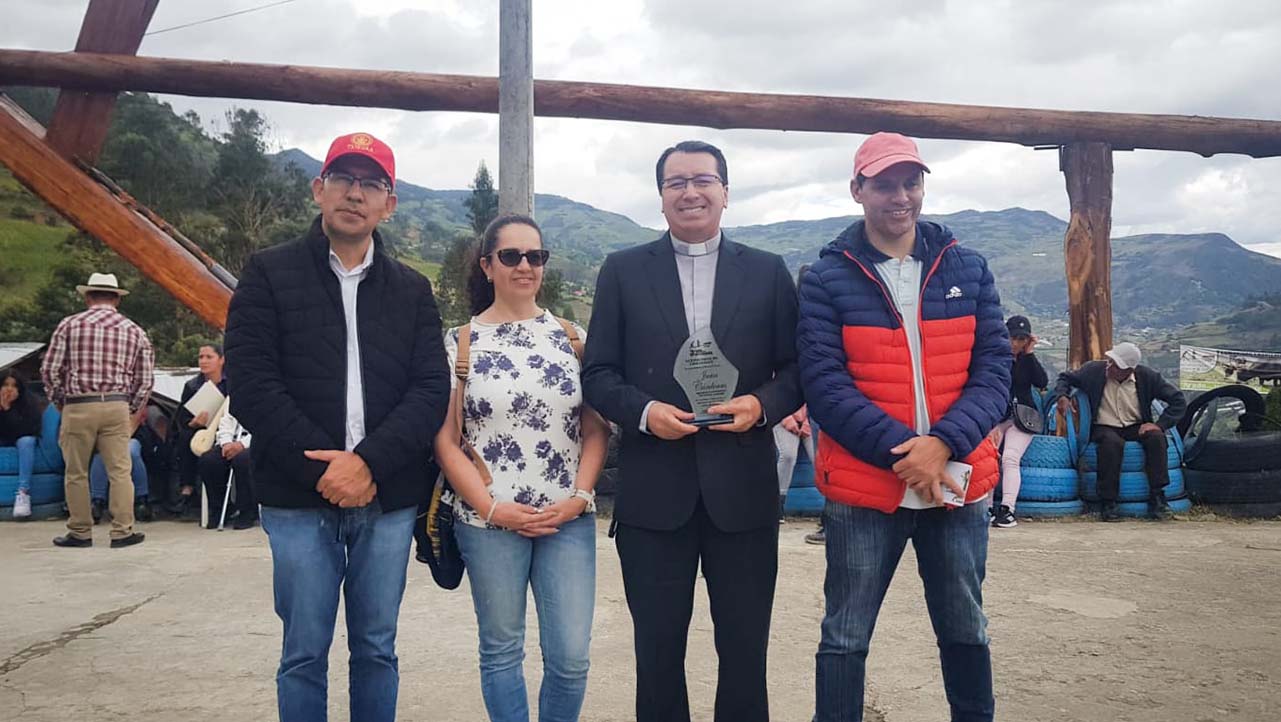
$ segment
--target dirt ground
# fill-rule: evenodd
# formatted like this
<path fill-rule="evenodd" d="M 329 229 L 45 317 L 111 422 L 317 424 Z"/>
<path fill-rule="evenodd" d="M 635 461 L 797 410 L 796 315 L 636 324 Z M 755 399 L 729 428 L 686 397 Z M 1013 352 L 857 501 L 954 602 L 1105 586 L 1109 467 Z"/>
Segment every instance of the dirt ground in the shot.
<path fill-rule="evenodd" d="M 986 589 L 999 719 L 1029 722 L 1057 720 L 1186 722 L 1278 720 L 1281 707 L 1281 522 L 1232 522 L 1203 517 L 1171 523 L 1024 522 L 1014 530 L 993 530 Z M 63 530 L 59 522 L 0 523 L 0 718 L 29 722 L 126 719 L 141 722 L 274 719 L 274 677 L 281 628 L 272 610 L 270 558 L 262 530 L 213 532 L 175 521 L 146 524 L 147 543 L 127 549 L 108 549 L 106 527 L 98 527 L 93 549 L 56 549 L 49 541 Z M 466 587 L 452 593 L 435 588 L 425 567 L 413 562 L 400 624 L 401 720 L 485 720 L 477 672 L 474 618 Z M 937 657 L 910 550 L 882 610 L 869 662 L 868 719 L 880 722 L 933 722 L 947 718 Z M 814 659 L 822 610 L 823 550 L 802 542 L 813 521 L 795 520 L 783 526 L 770 662 L 772 719 L 801 722 L 812 714 Z M 598 600 L 585 722 L 632 720 L 633 678 L 630 625 L 615 552 L 599 524 Z M 711 720 L 716 662 L 705 595 L 700 589 L 687 666 L 695 720 Z M 331 719 L 346 720 L 345 639 L 340 621 L 331 662 Z M 532 605 L 526 670 L 535 701 L 540 667 Z"/>

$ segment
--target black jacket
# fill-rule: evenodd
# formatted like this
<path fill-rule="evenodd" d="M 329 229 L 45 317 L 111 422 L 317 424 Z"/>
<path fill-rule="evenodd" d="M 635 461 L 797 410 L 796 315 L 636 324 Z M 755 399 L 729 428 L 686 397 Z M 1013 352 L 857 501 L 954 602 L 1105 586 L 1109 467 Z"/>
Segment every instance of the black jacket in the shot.
<path fill-rule="evenodd" d="M 1043 366 L 1033 353 L 1027 353 L 1016 356 L 1012 363 L 1011 380 L 1011 399 L 1020 404 L 1035 408 L 1036 405 L 1033 400 L 1033 388 L 1044 389 L 1048 386 L 1048 376 Z"/>
<path fill-rule="evenodd" d="M 339 282 L 329 264 L 329 243 L 317 218 L 305 238 L 258 252 L 246 264 L 230 306 L 225 341 L 232 414 L 254 435 L 252 447 L 255 493 L 264 506 L 314 507 L 328 504 L 314 489 L 327 464 L 304 458 L 304 450 L 344 449 L 346 418 L 346 328 Z M 427 279 L 386 255 L 376 232 L 373 263 L 359 286 L 357 308 L 366 437 L 353 449 L 371 468 L 381 509 L 389 511 L 415 505 L 428 497 L 433 481 L 429 472 L 430 446 L 447 410 L 450 384 L 440 317 Z"/>
<path fill-rule="evenodd" d="M 669 234 L 654 242 L 609 254 L 599 274 L 584 358 L 583 384 L 586 402 L 622 428 L 620 479 L 614 517 L 622 523 L 657 530 L 675 530 L 690 518 L 700 497 L 712 521 L 723 531 L 737 532 L 777 523 L 777 481 L 772 430 L 766 425 L 738 434 L 705 429 L 675 442 L 639 432 L 640 417 L 649 400 L 659 400 L 689 411 L 691 405 L 673 376 L 677 352 L 689 336 L 674 253 Z M 752 393 L 759 399 L 769 424 L 776 423 L 803 404 L 796 364 L 797 297 L 791 277 L 780 257 L 733 242 L 725 237 L 719 250 L 710 325 L 720 348 L 740 372 L 735 396 Z"/>
<path fill-rule="evenodd" d="M 1135 369 L 1135 380 L 1142 423 L 1152 423 L 1152 400 L 1159 399 L 1165 401 L 1167 406 L 1161 416 L 1155 423 L 1165 430 L 1173 428 L 1182 417 L 1187 407 L 1186 400 L 1182 392 L 1163 378 L 1157 371 L 1139 364 Z M 1066 395 L 1074 387 L 1080 389 L 1088 398 L 1091 410 L 1096 420 L 1106 381 L 1106 361 L 1099 360 L 1086 363 L 1079 370 L 1062 372 L 1058 378 L 1055 391 L 1056 395 Z"/>

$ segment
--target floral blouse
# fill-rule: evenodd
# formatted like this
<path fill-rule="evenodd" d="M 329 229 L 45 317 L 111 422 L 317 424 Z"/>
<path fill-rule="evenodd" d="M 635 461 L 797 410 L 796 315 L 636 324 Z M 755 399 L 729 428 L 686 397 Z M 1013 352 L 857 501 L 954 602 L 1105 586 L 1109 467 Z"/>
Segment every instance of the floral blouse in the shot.
<path fill-rule="evenodd" d="M 581 452 L 580 415 L 583 401 L 580 379 L 580 364 L 562 327 L 551 313 L 544 311 L 540 316 L 519 322 L 490 324 L 471 319 L 470 371 L 463 398 L 464 435 L 487 465 L 493 480 L 490 490 L 492 498 L 541 508 L 572 497 Z M 457 494 L 453 503 L 457 518 L 472 526 L 486 527 L 484 519 Z M 446 332 L 445 345 L 451 369 L 451 388 L 459 381 L 452 371 L 457 355 L 459 327 Z M 585 339 L 585 332 L 575 324 L 580 339 Z"/>

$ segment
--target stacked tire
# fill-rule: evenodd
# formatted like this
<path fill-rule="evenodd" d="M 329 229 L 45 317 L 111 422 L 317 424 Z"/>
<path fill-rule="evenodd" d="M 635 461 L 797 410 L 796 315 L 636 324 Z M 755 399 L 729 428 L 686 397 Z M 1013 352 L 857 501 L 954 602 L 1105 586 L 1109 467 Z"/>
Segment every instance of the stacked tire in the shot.
<path fill-rule="evenodd" d="M 1118 510 L 1123 517 L 1143 518 L 1147 516 L 1150 492 L 1148 476 L 1145 471 L 1145 453 L 1139 442 L 1126 442 L 1123 450 L 1121 476 L 1119 481 Z M 1192 503 L 1187 494 L 1182 463 L 1183 443 L 1176 431 L 1167 432 L 1167 453 L 1165 461 L 1169 476 L 1169 484 L 1163 489 L 1172 511 L 1176 513 L 1185 513 L 1191 509 Z M 1096 504 L 1101 501 L 1098 491 L 1098 469 L 1097 444 L 1090 443 L 1084 447 L 1080 460 L 1081 482 L 1081 497 L 1085 502 Z"/>
<path fill-rule="evenodd" d="M 1267 419 L 1264 399 L 1250 387 L 1236 385 L 1212 390 L 1201 395 L 1190 404 L 1184 427 L 1189 432 L 1186 460 L 1185 481 L 1189 496 L 1198 503 L 1205 504 L 1218 513 L 1234 516 L 1281 516 L 1281 431 L 1272 430 L 1281 419 Z M 1218 400 L 1226 397 L 1242 401 L 1246 410 L 1229 438 L 1214 438 L 1210 432 L 1217 413 Z"/>
<path fill-rule="evenodd" d="M 1075 414 L 1070 411 L 1067 416 L 1067 436 L 1054 436 L 1055 406 L 1051 399 L 1044 402 L 1047 433 L 1034 436 L 1023 457 L 1020 467 L 1022 479 L 1015 508 L 1016 516 L 1030 518 L 1054 518 L 1080 515 L 1086 509 L 1081 497 L 1077 470 L 1078 436 L 1074 428 Z M 1081 425 L 1088 429 L 1088 409 L 1083 407 Z"/>
<path fill-rule="evenodd" d="M 826 500 L 815 486 L 816 469 L 803 444 L 798 451 L 798 458 L 794 468 L 788 492 L 785 499 L 784 510 L 787 515 L 816 516 L 822 513 Z"/>

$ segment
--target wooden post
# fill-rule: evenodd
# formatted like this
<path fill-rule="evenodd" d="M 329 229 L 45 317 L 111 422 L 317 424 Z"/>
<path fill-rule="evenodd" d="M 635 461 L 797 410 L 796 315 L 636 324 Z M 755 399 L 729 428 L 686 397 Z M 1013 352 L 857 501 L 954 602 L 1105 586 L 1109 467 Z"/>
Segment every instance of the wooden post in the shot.
<path fill-rule="evenodd" d="M 534 115 L 532 61 L 532 17 L 531 0 L 500 0 L 499 123 L 499 212 L 532 215 L 534 199 L 533 186 L 533 119 Z"/>
<path fill-rule="evenodd" d="M 1113 166 L 1111 145 L 1099 142 L 1081 142 L 1063 146 L 1060 151 L 1060 163 L 1070 200 L 1070 219 L 1065 239 L 1065 259 L 1069 304 L 1069 340 L 1068 367 L 1074 369 L 1089 361 L 1101 358 L 1113 344 L 1113 324 L 1110 276 L 1111 253 L 1110 240 Z"/>
<path fill-rule="evenodd" d="M 48 142 L 68 158 L 78 158 L 91 165 L 96 162 L 107 134 L 116 99 L 116 92 L 88 92 L 63 89 L 59 94 L 48 130 Z M 159 0 L 90 0 L 75 49 L 79 52 L 116 53 L 130 55 L 136 54 Z"/>
<path fill-rule="evenodd" d="M 99 239 L 211 325 L 220 328 L 224 326 L 231 290 L 195 257 L 140 214 L 124 206 L 102 186 L 49 146 L 32 128 L 36 124 L 6 98 L 0 97 L 0 163 L 6 166 L 20 182 L 83 231 Z"/>

